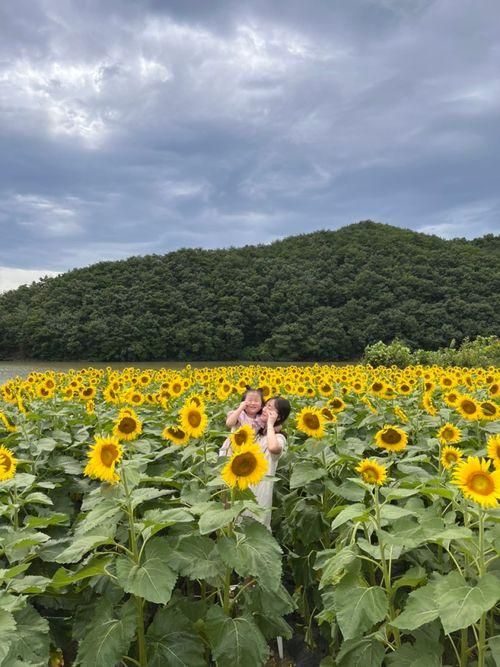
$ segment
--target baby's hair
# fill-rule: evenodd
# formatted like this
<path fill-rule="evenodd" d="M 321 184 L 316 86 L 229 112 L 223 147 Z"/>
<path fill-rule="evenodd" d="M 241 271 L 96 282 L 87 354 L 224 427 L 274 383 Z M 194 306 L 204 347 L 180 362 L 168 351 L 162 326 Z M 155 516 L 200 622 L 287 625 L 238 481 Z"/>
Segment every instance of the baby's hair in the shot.
<path fill-rule="evenodd" d="M 248 385 L 246 385 L 246 389 L 242 397 L 243 400 L 246 399 L 247 395 L 250 393 L 254 392 L 259 394 L 261 399 L 262 403 L 264 403 L 264 399 L 263 392 L 262 388 L 254 388 Z"/>

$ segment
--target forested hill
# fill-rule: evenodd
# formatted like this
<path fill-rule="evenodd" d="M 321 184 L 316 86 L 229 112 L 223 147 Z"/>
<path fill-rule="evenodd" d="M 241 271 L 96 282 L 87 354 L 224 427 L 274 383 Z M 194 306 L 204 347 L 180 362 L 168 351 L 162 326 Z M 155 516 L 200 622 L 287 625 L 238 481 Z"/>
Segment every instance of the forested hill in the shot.
<path fill-rule="evenodd" d="M 468 336 L 497 334 L 500 330 L 500 236 L 488 236 L 471 241 L 462 239 L 448 240 L 372 222 L 362 222 L 334 231 L 324 231 L 287 238 L 266 246 L 253 246 L 224 250 L 185 249 L 165 254 L 95 264 L 0 295 L 0 358 L 116 360 L 222 360 L 226 359 L 293 360 L 348 360 L 360 356 L 366 344 L 400 337 L 415 346 L 432 350 Z"/>

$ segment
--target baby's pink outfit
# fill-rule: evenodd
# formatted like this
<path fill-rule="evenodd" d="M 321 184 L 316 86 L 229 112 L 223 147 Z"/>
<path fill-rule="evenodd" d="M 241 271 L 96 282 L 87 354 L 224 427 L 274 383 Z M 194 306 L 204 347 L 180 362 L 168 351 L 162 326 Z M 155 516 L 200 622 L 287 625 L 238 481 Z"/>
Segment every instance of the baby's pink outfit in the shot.
<path fill-rule="evenodd" d="M 251 426 L 256 433 L 259 430 L 265 425 L 265 421 L 260 413 L 255 416 L 256 417 L 251 417 L 243 410 L 240 414 L 238 418 L 237 425 L 240 426 L 247 424 Z"/>
<path fill-rule="evenodd" d="M 240 427 L 244 425 L 249 425 L 254 431 L 256 433 L 265 426 L 265 421 L 260 413 L 254 417 L 250 417 L 244 410 L 239 414 L 235 427 L 232 428 L 232 431 L 236 430 Z M 227 456 L 230 448 L 230 440 L 228 437 L 224 442 L 219 452 L 219 456 Z"/>

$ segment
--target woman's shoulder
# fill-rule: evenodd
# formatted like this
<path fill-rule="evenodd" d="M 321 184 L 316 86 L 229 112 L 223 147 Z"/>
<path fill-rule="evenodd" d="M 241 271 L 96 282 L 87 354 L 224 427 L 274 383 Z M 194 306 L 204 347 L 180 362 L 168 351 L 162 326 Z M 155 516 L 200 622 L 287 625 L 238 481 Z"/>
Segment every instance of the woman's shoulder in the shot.
<path fill-rule="evenodd" d="M 284 433 L 280 432 L 275 434 L 278 441 L 285 445 L 287 441 L 286 436 Z"/>

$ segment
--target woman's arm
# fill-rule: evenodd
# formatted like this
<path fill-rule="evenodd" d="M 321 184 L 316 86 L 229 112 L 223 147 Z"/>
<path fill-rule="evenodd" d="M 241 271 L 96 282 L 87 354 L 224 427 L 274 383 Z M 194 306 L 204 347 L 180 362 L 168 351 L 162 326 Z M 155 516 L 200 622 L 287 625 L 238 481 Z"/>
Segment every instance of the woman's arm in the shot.
<path fill-rule="evenodd" d="M 276 411 L 269 411 L 266 430 L 267 442 L 267 447 L 270 452 L 275 455 L 281 454 L 283 447 L 280 441 L 277 436 L 274 425 L 277 419 L 278 415 Z"/>
<path fill-rule="evenodd" d="M 233 428 L 238 422 L 239 417 L 241 413 L 242 413 L 246 406 L 246 402 L 242 401 L 240 405 L 234 410 L 229 412 L 226 419 L 226 426 L 229 428 Z"/>

